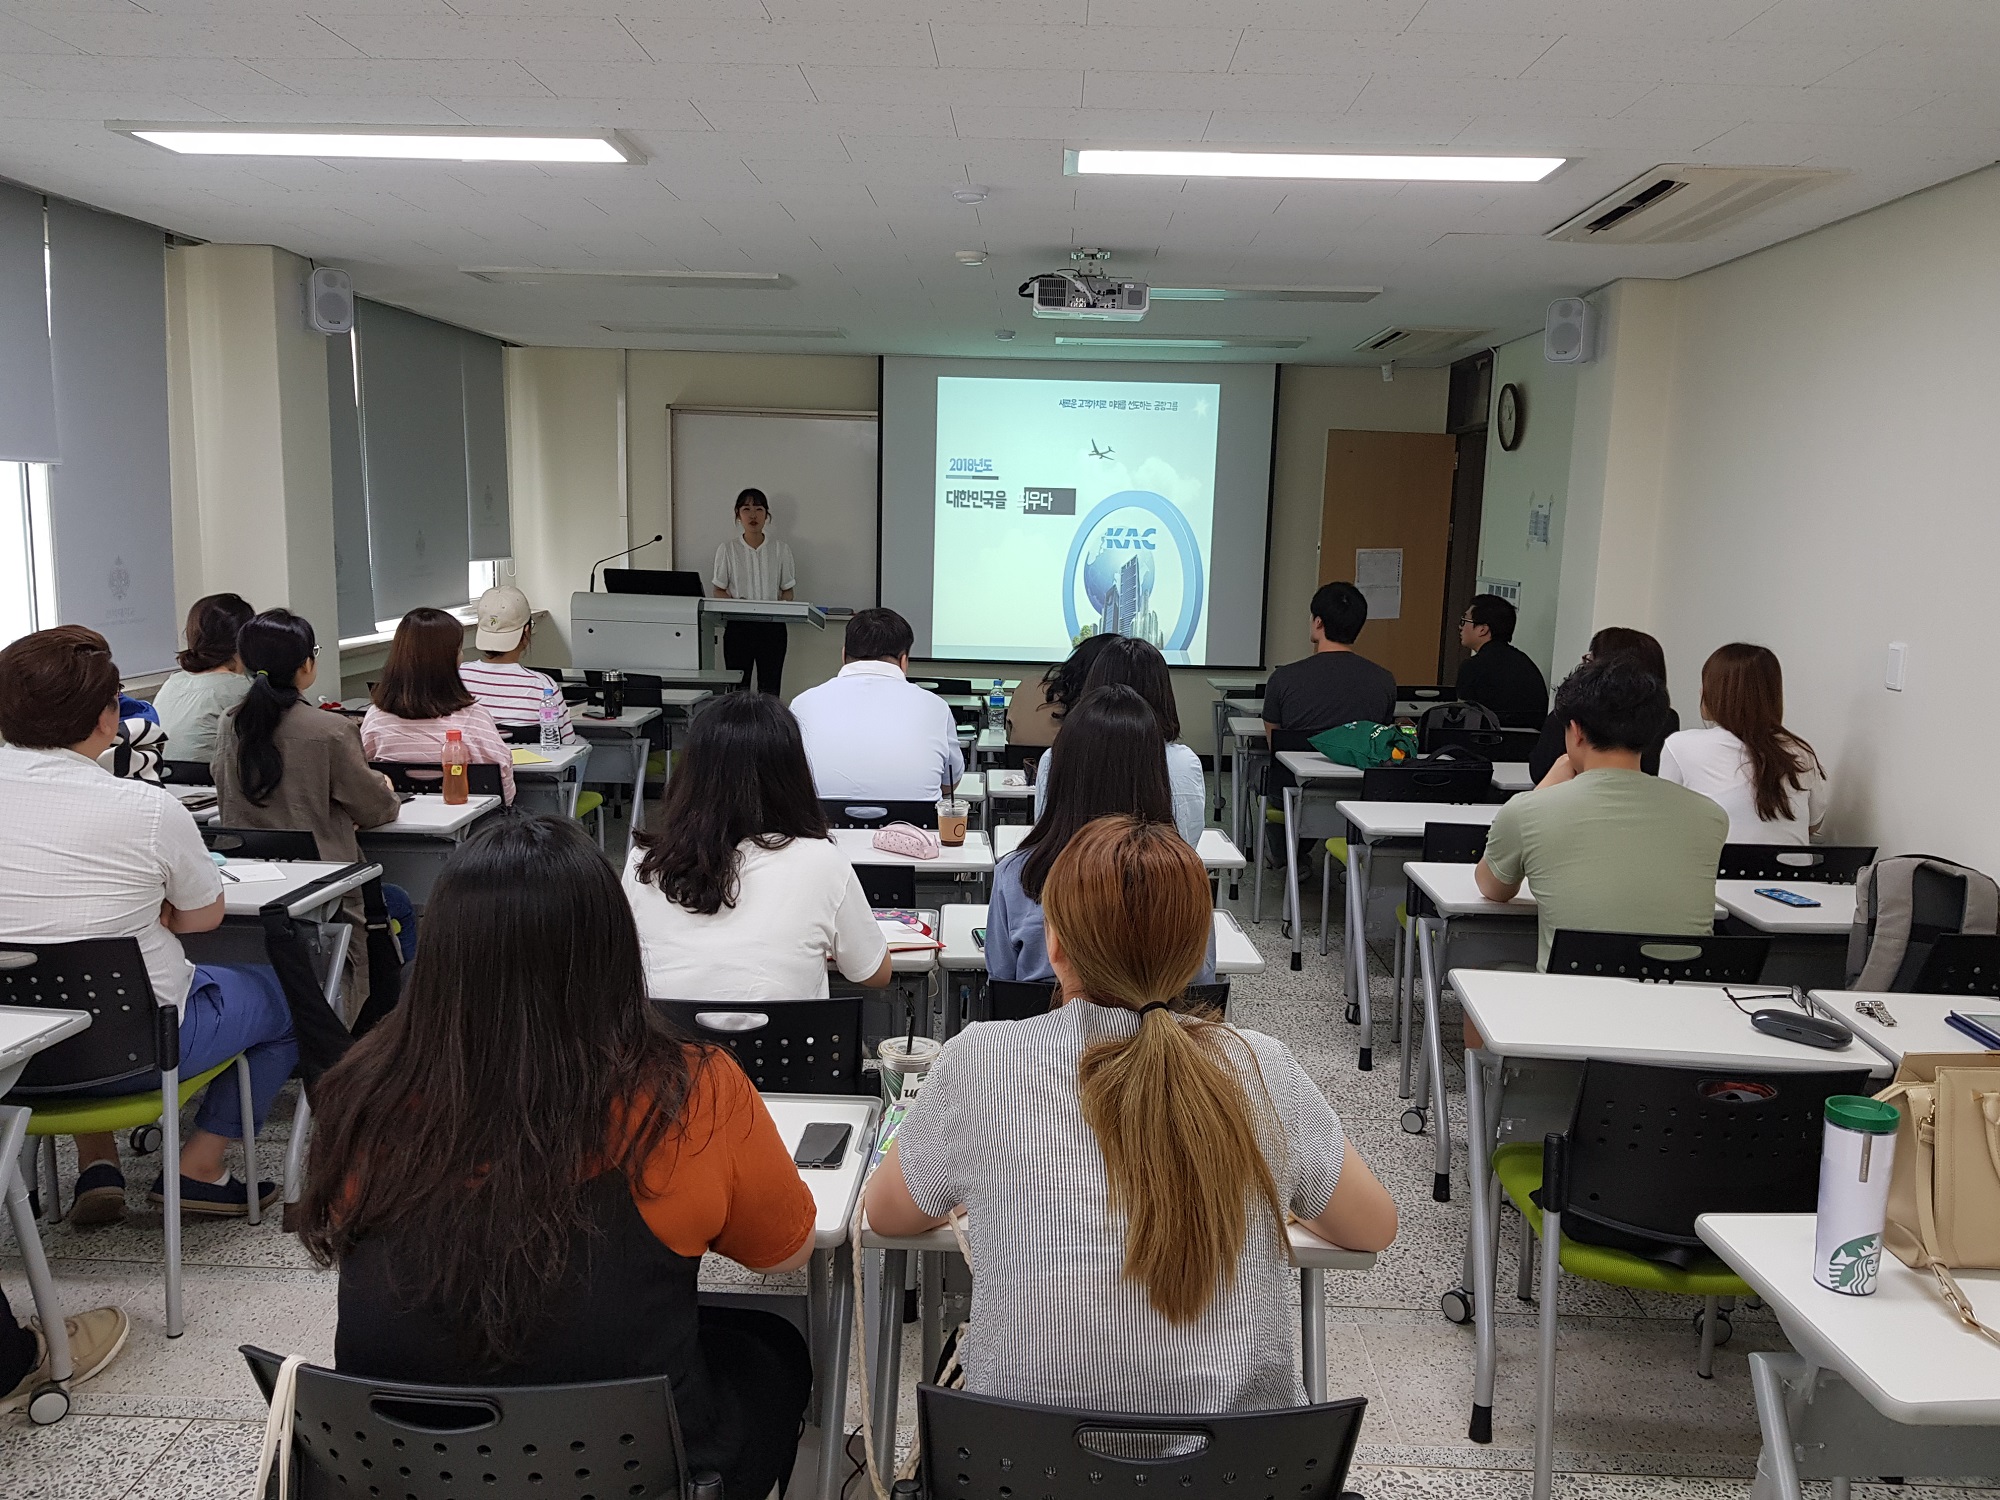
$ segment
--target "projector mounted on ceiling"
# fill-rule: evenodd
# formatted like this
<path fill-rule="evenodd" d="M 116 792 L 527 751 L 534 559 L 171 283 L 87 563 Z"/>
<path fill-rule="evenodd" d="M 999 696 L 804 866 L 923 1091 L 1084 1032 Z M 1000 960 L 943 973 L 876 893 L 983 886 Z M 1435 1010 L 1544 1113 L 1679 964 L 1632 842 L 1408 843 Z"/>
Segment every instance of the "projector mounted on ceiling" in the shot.
<path fill-rule="evenodd" d="M 1038 318 L 1132 322 L 1145 318 L 1150 303 L 1149 288 L 1144 282 L 1117 279 L 1106 272 L 1110 251 L 1088 247 L 1070 252 L 1077 268 L 1034 275 L 1020 285 L 1018 295 L 1031 301 L 1031 314 Z"/>

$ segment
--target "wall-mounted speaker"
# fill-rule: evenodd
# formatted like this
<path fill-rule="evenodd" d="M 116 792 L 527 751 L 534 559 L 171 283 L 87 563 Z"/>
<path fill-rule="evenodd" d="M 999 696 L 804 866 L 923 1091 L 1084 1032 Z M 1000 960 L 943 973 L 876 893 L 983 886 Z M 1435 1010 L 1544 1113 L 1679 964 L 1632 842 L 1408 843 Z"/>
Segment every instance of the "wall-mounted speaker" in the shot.
<path fill-rule="evenodd" d="M 310 327 L 324 334 L 347 334 L 354 328 L 354 297 L 351 277 L 343 270 L 321 266 L 311 273 L 307 290 L 307 316 Z"/>
<path fill-rule="evenodd" d="M 1582 297 L 1559 298 L 1550 304 L 1546 314 L 1544 347 L 1545 361 L 1558 364 L 1577 364 L 1589 362 L 1594 356 L 1595 316 L 1591 305 Z"/>

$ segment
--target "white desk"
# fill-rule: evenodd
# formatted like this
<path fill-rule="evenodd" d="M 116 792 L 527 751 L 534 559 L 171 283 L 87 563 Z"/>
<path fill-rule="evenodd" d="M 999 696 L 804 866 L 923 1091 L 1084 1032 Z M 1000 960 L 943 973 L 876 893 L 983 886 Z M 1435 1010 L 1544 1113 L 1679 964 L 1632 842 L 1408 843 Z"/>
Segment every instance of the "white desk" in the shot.
<path fill-rule="evenodd" d="M 1856 1067 L 1884 1074 L 1888 1070 L 1869 1049 L 1851 1044 L 1840 1052 L 1810 1047 L 1757 1031 L 1718 986 L 1647 984 L 1627 979 L 1454 968 L 1449 979 L 1484 1047 L 1465 1052 L 1471 1196 L 1471 1263 L 1475 1285 L 1469 1292 L 1477 1334 L 1473 1428 L 1490 1431 L 1497 1349 L 1494 1310 L 1496 1204 L 1489 1192 L 1491 1146 L 1499 1123 L 1500 1089 L 1488 1100 L 1486 1071 L 1507 1059 L 1604 1060 L 1664 1067 L 1812 1072 Z"/>
<path fill-rule="evenodd" d="M 344 897 L 383 873 L 379 866 L 364 862 L 352 864 L 316 861 L 274 862 L 231 860 L 222 867 L 225 918 L 258 918 L 264 906 L 283 901 L 291 917 L 320 920 L 330 915 Z M 272 871 L 282 872 L 283 879 L 274 881 L 260 877 Z M 243 879 L 254 871 L 260 878 Z"/>
<path fill-rule="evenodd" d="M 1857 887 L 1803 881 L 1719 880 L 1716 887 L 1717 901 L 1729 914 L 1761 933 L 1782 937 L 1813 936 L 1847 938 L 1853 926 Z M 1818 907 L 1798 908 L 1754 893 L 1767 888 L 1789 890 L 1820 902 Z"/>
<path fill-rule="evenodd" d="M 580 735 L 592 745 L 587 782 L 608 785 L 631 797 L 627 857 L 635 845 L 637 833 L 643 821 L 645 780 L 651 751 L 651 724 L 664 716 L 662 707 L 627 707 L 615 718 L 594 718 L 578 715 L 572 719 Z M 663 703 L 669 690 L 661 689 Z M 705 689 L 699 689 L 704 697 L 709 696 Z"/>
<path fill-rule="evenodd" d="M 1247 863 L 1244 855 L 1221 829 L 1204 828 L 1195 850 L 1207 870 L 1211 872 L 1239 870 Z M 1031 825 L 1006 825 L 993 830 L 994 857 L 996 861 L 1017 850 L 1031 831 Z"/>
<path fill-rule="evenodd" d="M 1025 770 L 996 770 L 984 773 L 987 796 L 996 799 L 1018 799 L 1032 801 L 1036 789 Z"/>
<path fill-rule="evenodd" d="M 881 1106 L 879 1100 L 860 1097 L 775 1094 L 762 1095 L 788 1151 L 795 1151 L 807 1125 L 814 1123 L 848 1124 L 853 1132 L 840 1167 L 800 1172 L 815 1199 L 814 1249 L 808 1283 L 808 1323 L 815 1375 L 815 1420 L 820 1430 L 820 1462 L 816 1492 L 818 1500 L 837 1500 L 836 1461 L 844 1457 L 844 1416 L 853 1304 L 852 1252 L 847 1234 L 874 1142 Z"/>
<path fill-rule="evenodd" d="M 968 829 L 964 845 L 956 847 L 943 846 L 937 859 L 921 860 L 873 847 L 874 829 L 836 828 L 831 830 L 832 839 L 843 854 L 854 864 L 906 866 L 926 875 L 954 877 L 963 874 L 990 877 L 994 861 L 986 832 Z"/>
<path fill-rule="evenodd" d="M 19 1166 L 31 1113 L 28 1107 L 0 1105 L 0 1190 L 48 1344 L 51 1381 L 64 1388 L 74 1372 L 63 1313 L 47 1264 Z M 36 1054 L 87 1028 L 92 1022 L 87 1012 L 10 1006 L 0 1008 L 0 1100 L 15 1085 L 30 1059 Z M 50 1422 L 68 1411 L 67 1394 L 61 1400 L 62 1411 L 40 1418 Z"/>
<path fill-rule="evenodd" d="M 1286 883 L 1283 901 L 1284 919 L 1290 923 L 1293 942 L 1291 966 L 1294 971 L 1302 969 L 1303 941 L 1302 915 L 1299 907 L 1297 850 L 1300 839 L 1334 837 L 1342 830 L 1332 818 L 1316 823 L 1313 818 L 1313 794 L 1359 787 L 1364 773 L 1361 768 L 1333 762 L 1317 751 L 1275 751 L 1275 760 L 1291 773 L 1297 784 L 1283 789 L 1281 798 L 1286 857 Z M 1253 886 L 1253 920 L 1261 922 L 1262 866 L 1260 858 Z M 1252 854 L 1260 855 L 1264 846 L 1263 828 L 1250 830 Z"/>
<path fill-rule="evenodd" d="M 441 794 L 425 792 L 402 804 L 396 821 L 357 832 L 357 838 L 364 857 L 380 866 L 386 879 L 405 888 L 420 910 L 447 858 L 469 836 L 476 822 L 502 808 L 502 798 L 495 795 L 471 795 L 463 804 L 446 804 Z"/>
<path fill-rule="evenodd" d="M 1899 1066 L 1904 1055 L 1975 1053 L 1982 1050 L 1979 1043 L 1946 1022 L 1950 1011 L 2000 1013 L 2000 1000 L 1972 995 L 1936 995 L 1898 992 L 1814 991 L 1807 996 L 1819 1012 L 1852 1028 L 1860 1040 L 1893 1066 Z M 1879 1000 L 1897 1024 L 1887 1027 L 1854 1007 L 1857 1000 Z"/>
<path fill-rule="evenodd" d="M 1697 1234 L 1772 1308 L 1796 1354 L 1750 1354 L 1752 1383 L 1763 1439 L 1759 1468 L 1771 1483 L 1762 1493 L 1799 1500 L 1801 1478 L 1832 1478 L 1838 1496 L 1855 1475 L 1942 1473 L 1981 1475 L 2000 1473 L 2000 1346 L 1957 1323 L 1929 1274 L 1913 1271 L 1884 1251 L 1876 1293 L 1865 1297 L 1836 1294 L 1815 1284 L 1812 1274 L 1816 1215 L 1712 1214 L 1697 1219 Z M 2000 1272 L 1960 1272 L 1955 1276 L 1983 1322 L 2000 1326 Z"/>
<path fill-rule="evenodd" d="M 1005 751 L 1007 744 L 1007 733 L 1004 728 L 998 729 L 983 727 L 978 729 L 973 748 L 975 762 L 986 759 L 998 759 Z"/>
<path fill-rule="evenodd" d="M 1245 831 L 1245 805 L 1246 789 L 1251 783 L 1252 763 L 1261 764 L 1268 756 L 1268 744 L 1261 717 L 1232 714 L 1219 716 L 1231 741 L 1230 827 L 1233 840 L 1240 846 L 1249 841 Z M 1218 751 L 1222 739 L 1218 734 Z M 1218 699 L 1219 705 L 1228 701 Z"/>
<path fill-rule="evenodd" d="M 590 742 L 579 736 L 575 743 L 558 747 L 553 753 L 543 752 L 538 744 L 509 746 L 517 754 L 513 766 L 516 788 L 516 808 L 547 811 L 564 817 L 574 817 L 591 751 Z M 519 759 L 520 751 L 543 758 L 527 761 Z"/>

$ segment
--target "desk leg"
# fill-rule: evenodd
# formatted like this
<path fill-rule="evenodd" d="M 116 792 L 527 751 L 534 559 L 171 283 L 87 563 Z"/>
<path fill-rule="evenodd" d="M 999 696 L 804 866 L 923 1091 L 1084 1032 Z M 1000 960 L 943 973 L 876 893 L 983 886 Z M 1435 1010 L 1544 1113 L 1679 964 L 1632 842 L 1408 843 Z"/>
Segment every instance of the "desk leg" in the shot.
<path fill-rule="evenodd" d="M 893 1472 L 896 1460 L 895 1445 L 900 1384 L 903 1290 L 907 1275 L 908 1251 L 885 1249 L 877 1314 L 876 1366 L 873 1383 L 872 1408 L 875 1429 L 872 1438 L 878 1466 L 885 1478 Z"/>
<path fill-rule="evenodd" d="M 943 1260 L 939 1254 L 920 1253 L 918 1257 L 918 1286 L 922 1355 L 919 1380 L 932 1380 L 941 1358 L 943 1342 Z"/>
<path fill-rule="evenodd" d="M 1320 1403 L 1328 1400 L 1328 1368 L 1324 1300 L 1325 1269 L 1318 1267 L 1300 1267 L 1301 1344 L 1303 1380 L 1309 1402 Z"/>
<path fill-rule="evenodd" d="M 1350 995 L 1361 1032 L 1358 1065 L 1361 1071 L 1372 1071 L 1372 998 L 1367 972 L 1368 959 L 1365 932 L 1367 899 L 1372 873 L 1372 846 L 1364 840 L 1352 836 L 1354 831 L 1350 826 L 1348 877 L 1349 930 L 1347 936 L 1347 949 L 1350 965 Z"/>
<path fill-rule="evenodd" d="M 1788 1366 L 1801 1372 L 1805 1366 L 1796 1356 L 1753 1352 L 1747 1357 L 1762 1440 L 1753 1495 L 1756 1500 L 1802 1500 L 1802 1484 L 1796 1460 L 1783 1370 Z"/>
<path fill-rule="evenodd" d="M 1243 748 L 1240 741 L 1233 747 L 1231 759 L 1231 786 L 1229 802 L 1229 812 L 1232 841 L 1240 850 L 1244 845 L 1243 814 Z M 1232 888 L 1232 897 L 1236 894 Z"/>
<path fill-rule="evenodd" d="M 1451 1149 L 1440 1017 L 1441 1000 L 1438 967 L 1444 952 L 1445 923 L 1437 919 L 1425 918 L 1420 921 L 1418 940 L 1425 1001 L 1425 1042 L 1427 1089 L 1436 1140 L 1434 1166 L 1433 1200 L 1440 1202 L 1450 1202 L 1450 1173 Z M 1471 1112 L 1469 1095 L 1469 1120 L 1476 1122 L 1479 1117 Z M 1475 1136 L 1479 1135 L 1475 1122 L 1468 1127 Z"/>
<path fill-rule="evenodd" d="M 1359 1016 L 1359 992 L 1355 984 L 1356 948 L 1362 942 L 1357 914 L 1356 895 L 1360 887 L 1355 861 L 1360 842 L 1351 823 L 1347 828 L 1348 860 L 1345 871 L 1343 973 L 1343 987 L 1346 992 L 1348 1019 L 1357 1023 Z"/>
<path fill-rule="evenodd" d="M 1490 1139 L 1482 1124 L 1487 1117 L 1481 1053 L 1468 1048 L 1465 1057 L 1468 1102 L 1471 1205 L 1472 1295 L 1476 1342 L 1475 1391 L 1468 1436 L 1472 1441 L 1484 1444 L 1492 1442 L 1492 1404 L 1497 1362 L 1496 1333 L 1494 1315 L 1494 1228 L 1486 1185 L 1489 1172 Z"/>
<path fill-rule="evenodd" d="M 31 1112 L 28 1108 L 0 1106 L 0 1179 L 4 1179 L 4 1192 L 7 1212 L 49 1351 L 49 1378 L 57 1384 L 66 1383 L 74 1372 L 63 1314 L 39 1236 L 19 1164 Z"/>
<path fill-rule="evenodd" d="M 627 859 L 636 845 L 636 836 L 644 819 L 646 774 L 649 755 L 648 742 L 642 735 L 634 734 L 632 752 L 636 762 L 636 767 L 628 832 Z"/>
<path fill-rule="evenodd" d="M 818 1379 L 817 1416 L 821 1439 L 817 1490 L 818 1500 L 837 1500 L 837 1465 L 845 1459 L 845 1409 L 853 1314 L 853 1250 L 845 1238 L 833 1252 L 815 1252 L 812 1273 L 817 1288 L 823 1269 L 830 1273 L 830 1282 L 823 1295 L 824 1307 L 823 1320 L 813 1326 L 826 1337 L 823 1348 L 814 1361 Z"/>
<path fill-rule="evenodd" d="M 1298 806 L 1300 791 L 1296 786 L 1283 788 L 1283 825 L 1286 848 L 1287 879 L 1286 916 L 1291 925 L 1292 948 L 1290 966 L 1294 972 L 1302 970 L 1303 928 L 1299 887 L 1298 855 L 1294 809 Z"/>

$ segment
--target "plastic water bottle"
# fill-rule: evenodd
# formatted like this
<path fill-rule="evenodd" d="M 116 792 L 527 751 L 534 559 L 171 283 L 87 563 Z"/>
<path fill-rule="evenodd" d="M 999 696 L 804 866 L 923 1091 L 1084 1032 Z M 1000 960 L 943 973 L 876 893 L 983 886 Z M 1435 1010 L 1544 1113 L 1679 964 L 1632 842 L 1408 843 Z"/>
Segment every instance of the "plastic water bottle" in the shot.
<path fill-rule="evenodd" d="M 539 708 L 540 750 L 542 754 L 553 756 L 559 753 L 561 745 L 562 700 L 559 691 L 553 681 L 545 683 Z"/>
<path fill-rule="evenodd" d="M 1002 679 L 993 679 L 987 705 L 987 728 L 1004 734 L 1006 730 L 1006 704 Z"/>
<path fill-rule="evenodd" d="M 442 789 L 443 801 L 450 806 L 467 803 L 469 792 L 469 753 L 459 730 L 448 730 L 441 753 Z"/>

